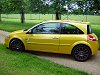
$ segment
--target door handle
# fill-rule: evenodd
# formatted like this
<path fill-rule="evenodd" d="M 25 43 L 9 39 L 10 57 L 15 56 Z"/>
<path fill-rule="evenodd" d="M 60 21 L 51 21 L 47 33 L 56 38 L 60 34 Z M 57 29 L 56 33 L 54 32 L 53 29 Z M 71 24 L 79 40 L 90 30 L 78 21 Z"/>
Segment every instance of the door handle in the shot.
<path fill-rule="evenodd" d="M 53 39 L 60 39 L 57 37 L 53 37 Z"/>

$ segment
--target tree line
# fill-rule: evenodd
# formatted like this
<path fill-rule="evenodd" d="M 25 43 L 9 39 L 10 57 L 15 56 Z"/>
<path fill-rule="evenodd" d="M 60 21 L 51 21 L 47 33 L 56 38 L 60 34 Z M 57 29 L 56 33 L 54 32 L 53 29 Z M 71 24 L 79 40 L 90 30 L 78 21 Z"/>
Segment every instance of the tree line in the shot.
<path fill-rule="evenodd" d="M 14 13 L 12 14 L 16 13 L 21 15 L 20 17 L 21 19 L 21 23 L 24 23 L 25 21 L 25 13 L 29 13 L 33 14 L 34 13 L 45 14 L 49 13 L 47 14 L 54 14 L 56 15 L 55 18 L 57 20 L 61 19 L 61 14 L 81 14 L 85 15 L 89 14 L 87 15 L 92 14 L 100 14 L 100 0 L 0 0 L 0 21 L 2 21 L 1 18 L 1 14 L 10 14 Z"/>

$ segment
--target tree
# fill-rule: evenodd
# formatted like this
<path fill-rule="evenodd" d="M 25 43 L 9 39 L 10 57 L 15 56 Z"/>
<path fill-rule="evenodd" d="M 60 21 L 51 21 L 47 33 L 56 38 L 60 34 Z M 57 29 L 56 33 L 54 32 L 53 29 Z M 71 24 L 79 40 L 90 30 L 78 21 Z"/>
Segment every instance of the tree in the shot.
<path fill-rule="evenodd" d="M 25 21 L 25 10 L 28 6 L 29 1 L 28 3 L 28 1 L 30 0 L 9 0 L 9 8 L 8 6 L 9 12 L 18 13 L 20 14 L 21 23 L 24 23 Z"/>
<path fill-rule="evenodd" d="M 96 12 L 94 13 L 99 13 L 100 9 L 100 0 L 76 0 L 77 4 L 79 8 L 83 13 L 84 14 L 89 14 Z M 90 13 L 90 12 L 91 12 L 92 13 Z"/>
<path fill-rule="evenodd" d="M 1 18 L 2 8 L 3 4 L 1 0 L 0 3 L 0 20 L 1 22 Z"/>
<path fill-rule="evenodd" d="M 66 5 L 67 1 L 65 0 L 54 0 L 52 4 L 50 5 L 53 6 L 54 6 L 54 8 L 56 20 L 60 20 L 61 19 L 61 15 L 64 9 L 65 9 L 64 6 Z"/>
<path fill-rule="evenodd" d="M 53 13 L 55 13 L 56 20 L 60 20 L 61 19 L 61 15 L 63 13 L 63 11 L 66 11 L 64 7 L 68 1 L 68 0 L 49 0 L 49 1 L 51 4 L 48 5 L 51 7 L 52 10 L 54 10 L 52 11 Z M 48 0 L 45 0 L 45 1 L 48 1 Z M 53 11 L 54 11 L 54 12 Z"/>
<path fill-rule="evenodd" d="M 5 0 L 0 0 L 0 23 L 2 20 L 1 19 L 1 15 L 4 9 L 3 8 Z"/>
<path fill-rule="evenodd" d="M 44 0 L 29 0 L 30 4 L 30 8 L 29 8 L 32 13 L 39 13 L 46 14 L 48 11 L 48 6 L 49 5 L 45 4 Z"/>
<path fill-rule="evenodd" d="M 25 21 L 25 15 L 24 6 L 23 2 L 24 4 L 23 0 L 12 0 L 11 2 L 13 6 L 12 6 L 14 10 L 18 12 L 19 14 L 20 12 L 20 15 L 21 17 L 20 16 L 21 22 L 22 23 L 26 22 Z"/>
<path fill-rule="evenodd" d="M 58 20 L 61 19 L 61 15 L 63 12 L 64 11 L 68 11 L 66 10 L 65 10 L 64 6 L 66 5 L 67 1 L 68 0 L 30 0 L 30 7 L 32 11 L 32 12 L 37 13 L 38 12 L 43 14 L 50 13 L 55 13 L 56 18 L 54 19 Z M 69 0 L 69 1 L 70 1 L 71 0 Z"/>
<path fill-rule="evenodd" d="M 99 13 L 100 11 L 100 0 L 93 0 L 93 6 L 91 8 L 92 12 L 93 10 L 97 13 Z"/>

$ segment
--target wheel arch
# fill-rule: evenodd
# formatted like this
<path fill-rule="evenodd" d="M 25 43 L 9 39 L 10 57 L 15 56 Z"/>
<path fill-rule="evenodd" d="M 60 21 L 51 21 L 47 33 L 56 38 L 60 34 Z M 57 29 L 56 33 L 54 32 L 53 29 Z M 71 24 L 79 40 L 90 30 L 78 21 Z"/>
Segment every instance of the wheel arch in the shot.
<path fill-rule="evenodd" d="M 71 55 L 73 50 L 76 46 L 80 45 L 83 45 L 88 46 L 92 54 L 92 48 L 90 44 L 84 41 L 79 41 L 81 42 L 77 42 L 73 44 L 71 50 Z"/>
<path fill-rule="evenodd" d="M 22 42 L 24 46 L 25 50 L 26 48 L 23 38 L 22 40 L 22 38 L 14 37 L 10 39 L 9 42 L 9 46 L 10 48 L 10 44 L 12 40 L 16 39 Z"/>

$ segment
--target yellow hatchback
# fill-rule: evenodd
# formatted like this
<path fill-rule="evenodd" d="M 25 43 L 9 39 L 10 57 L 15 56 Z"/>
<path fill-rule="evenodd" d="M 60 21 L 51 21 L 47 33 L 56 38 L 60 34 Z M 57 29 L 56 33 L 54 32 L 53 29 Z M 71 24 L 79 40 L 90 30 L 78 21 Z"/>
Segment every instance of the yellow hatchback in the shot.
<path fill-rule="evenodd" d="M 47 52 L 57 53 L 66 54 L 71 54 L 74 58 L 76 60 L 81 61 L 85 61 L 91 57 L 93 55 L 97 53 L 98 47 L 98 40 L 97 36 L 93 33 L 90 25 L 88 24 L 90 23 L 72 21 L 64 20 L 52 20 L 54 21 L 49 21 L 38 24 L 27 30 L 20 30 L 10 33 L 10 34 L 7 38 L 6 36 L 5 43 L 6 47 L 10 48 L 10 49 L 19 51 L 28 50 L 40 51 Z"/>

